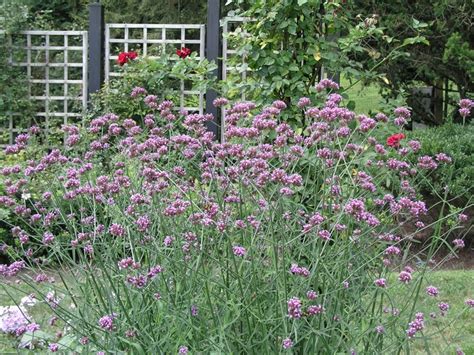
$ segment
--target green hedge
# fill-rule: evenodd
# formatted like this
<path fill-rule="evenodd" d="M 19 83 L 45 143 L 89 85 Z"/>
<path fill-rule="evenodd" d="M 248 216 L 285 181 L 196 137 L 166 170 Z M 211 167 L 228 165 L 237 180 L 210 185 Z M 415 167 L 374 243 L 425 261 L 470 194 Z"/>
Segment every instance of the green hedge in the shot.
<path fill-rule="evenodd" d="M 452 165 L 444 165 L 437 170 L 435 174 L 430 176 L 429 181 L 434 185 L 424 184 L 427 189 L 435 188 L 438 191 L 442 191 L 447 184 L 451 196 L 458 196 L 468 200 L 472 198 L 474 187 L 474 124 L 467 125 L 463 126 L 459 124 L 449 123 L 440 126 L 412 132 L 409 138 L 419 140 L 422 144 L 422 154 L 427 155 L 433 155 L 439 152 L 444 152 L 450 156 L 453 160 Z"/>

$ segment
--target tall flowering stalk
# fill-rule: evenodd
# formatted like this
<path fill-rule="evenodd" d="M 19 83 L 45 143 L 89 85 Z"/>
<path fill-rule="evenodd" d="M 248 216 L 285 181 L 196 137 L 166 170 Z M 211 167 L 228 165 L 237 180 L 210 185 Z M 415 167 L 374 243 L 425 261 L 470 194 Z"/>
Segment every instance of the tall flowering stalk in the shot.
<path fill-rule="evenodd" d="M 340 105 L 342 97 L 334 93 L 326 97 L 323 90 L 337 88 L 328 81 L 319 84 L 323 105 L 315 105 L 306 97 L 298 104 L 311 124 L 300 135 L 279 118 L 287 105 L 279 100 L 259 111 L 252 102 L 241 102 L 229 107 L 226 99 L 216 99 L 216 105 L 226 106 L 225 143 L 216 142 L 204 126 L 213 116 L 195 114 L 175 115 L 171 101 L 157 102 L 155 97 L 136 87 L 131 95 L 150 109 L 143 124 L 111 113 L 93 119 L 84 130 L 66 128 L 75 138 L 68 141 L 75 149 L 55 150 L 23 167 L 4 167 L 1 172 L 9 177 L 5 196 L 0 196 L 0 202 L 22 217 L 26 225 L 11 227 L 19 246 L 5 250 L 18 261 L 0 268 L 4 276 L 20 275 L 23 268 L 32 270 L 25 277 L 34 289 L 37 283 L 50 282 L 42 270 L 54 262 L 69 272 L 62 279 L 65 295 L 73 301 L 74 309 L 55 301 L 52 311 L 68 323 L 81 344 L 106 351 L 144 349 L 148 352 L 250 352 L 273 353 L 290 349 L 303 353 L 328 353 L 360 350 L 365 353 L 384 353 L 403 348 L 430 330 L 430 320 L 417 314 L 418 301 L 426 295 L 420 289 L 429 261 L 451 230 L 443 227 L 458 219 L 454 212 L 427 226 L 423 219 L 429 208 L 416 191 L 419 169 L 431 170 L 450 161 L 444 157 L 419 157 L 411 164 L 420 145 L 397 137 L 396 144 L 385 136 L 379 141 L 374 134 L 381 126 L 399 130 L 392 121 L 359 116 Z M 433 242 L 425 248 L 425 260 L 416 264 L 405 253 L 419 231 L 433 230 Z M 7 151 L 13 154 L 28 148 L 29 137 L 23 137 Z M 390 297 L 392 291 L 407 288 L 406 298 L 398 299 Z M 55 173 L 55 180 L 42 180 L 43 173 Z M 21 200 L 33 188 L 41 193 Z M 67 275 L 75 275 L 73 283 Z M 394 270 L 400 277 L 391 277 Z"/>

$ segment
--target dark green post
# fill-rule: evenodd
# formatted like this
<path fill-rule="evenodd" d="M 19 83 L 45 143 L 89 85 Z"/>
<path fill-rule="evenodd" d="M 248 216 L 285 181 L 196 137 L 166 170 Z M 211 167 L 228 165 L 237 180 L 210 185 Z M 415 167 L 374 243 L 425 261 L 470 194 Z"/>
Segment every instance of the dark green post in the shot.
<path fill-rule="evenodd" d="M 104 32 L 105 28 L 103 7 L 99 2 L 95 2 L 89 5 L 89 28 L 88 32 L 89 50 L 89 64 L 88 68 L 89 72 L 88 81 L 88 90 L 89 98 L 91 93 L 99 91 L 104 81 Z"/>

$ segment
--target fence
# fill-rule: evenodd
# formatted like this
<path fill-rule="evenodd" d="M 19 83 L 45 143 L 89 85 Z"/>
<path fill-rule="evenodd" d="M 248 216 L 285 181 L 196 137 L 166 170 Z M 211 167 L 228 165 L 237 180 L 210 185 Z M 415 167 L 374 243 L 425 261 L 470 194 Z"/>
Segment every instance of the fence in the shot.
<path fill-rule="evenodd" d="M 239 54 L 238 50 L 239 40 L 246 36 L 246 33 L 242 30 L 241 25 L 249 20 L 249 18 L 232 16 L 233 17 L 225 17 L 222 22 L 222 80 L 227 81 L 232 75 L 239 76 L 242 83 L 246 82 L 248 70 L 245 59 L 245 54 Z M 243 91 L 241 94 L 241 99 L 245 101 L 245 95 Z"/>
<path fill-rule="evenodd" d="M 185 46 L 199 53 L 198 59 L 216 60 L 223 66 L 216 72 L 218 78 L 228 79 L 231 72 L 236 71 L 242 80 L 246 79 L 245 57 L 239 67 L 229 64 L 238 53 L 229 37 L 245 19 L 238 17 L 227 17 L 220 24 L 220 0 L 208 0 L 208 21 L 207 26 L 200 24 L 173 24 L 169 25 L 157 24 L 104 24 L 103 8 L 98 2 L 90 5 L 89 31 L 26 31 L 10 36 L 11 64 L 23 68 L 26 73 L 29 99 L 40 107 L 35 115 L 47 133 L 53 128 L 79 120 L 87 106 L 89 94 L 98 90 L 102 83 L 121 75 L 115 63 L 118 55 L 121 51 L 139 50 L 142 55 L 153 57 L 165 52 L 173 52 L 177 49 Z M 218 96 L 215 91 L 209 90 L 205 93 L 189 88 L 184 80 L 179 83 L 180 102 L 178 106 L 192 112 L 205 112 L 214 114 L 215 120 L 209 124 L 208 128 L 218 136 L 220 132 L 220 114 L 211 102 Z M 16 135 L 25 129 L 18 118 L 22 113 L 11 113 L 6 126 L 0 129 L 0 135 L 7 135 L 5 143 L 0 141 L 0 145 L 12 144 Z M 224 34 L 221 38 L 221 29 Z"/>
<path fill-rule="evenodd" d="M 87 32 L 83 31 L 24 31 L 17 34 L 7 36 L 8 46 L 10 50 L 9 61 L 12 66 L 20 67 L 27 77 L 27 89 L 29 98 L 37 110 L 35 117 L 35 122 L 44 127 L 47 134 L 54 128 L 71 122 L 81 117 L 87 105 L 87 89 L 88 43 Z M 5 126 L 0 128 L 0 135 L 6 138 L 3 144 L 12 144 L 16 135 L 25 129 L 25 125 L 32 124 L 21 119 L 22 112 L 10 112 Z"/>

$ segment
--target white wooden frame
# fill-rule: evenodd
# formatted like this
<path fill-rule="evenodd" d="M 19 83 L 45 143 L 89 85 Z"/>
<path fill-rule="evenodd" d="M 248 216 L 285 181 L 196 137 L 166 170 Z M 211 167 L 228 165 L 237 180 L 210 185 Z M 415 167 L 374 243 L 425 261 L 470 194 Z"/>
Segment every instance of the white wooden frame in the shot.
<path fill-rule="evenodd" d="M 236 66 L 230 65 L 230 61 L 239 55 L 237 48 L 231 46 L 228 39 L 234 32 L 233 27 L 238 26 L 253 19 L 252 18 L 236 16 L 228 16 L 221 19 L 222 33 L 222 70 L 221 75 L 224 82 L 226 81 L 230 72 L 236 71 Z M 225 135 L 225 109 L 221 108 L 221 139 L 224 143 Z M 241 79 L 242 83 L 245 83 L 247 79 L 248 73 L 247 69 L 241 70 Z M 244 53 L 239 60 L 243 66 L 246 64 L 246 57 Z M 246 98 L 245 93 L 243 90 L 239 98 L 244 102 Z M 242 35 L 246 36 L 246 32 L 242 32 Z"/>
<path fill-rule="evenodd" d="M 87 31 L 44 31 L 33 30 L 29 31 L 21 31 L 14 36 L 26 36 L 26 46 L 13 43 L 12 37 L 8 36 L 10 51 L 10 61 L 11 65 L 25 68 L 27 80 L 29 100 L 38 102 L 43 101 L 45 110 L 34 115 L 43 121 L 46 135 L 50 134 L 50 117 L 63 117 L 63 124 L 68 124 L 68 119 L 74 117 L 81 117 L 87 106 L 88 45 Z M 9 116 L 8 136 L 8 144 L 12 144 L 16 135 L 25 129 L 17 129 L 14 124 L 15 117 L 21 116 L 22 113 L 11 112 Z M 50 79 L 50 68 L 64 68 L 63 79 Z M 69 79 L 69 68 L 82 68 L 81 79 Z M 32 95 L 32 84 L 44 84 L 44 95 Z M 73 51 L 82 52 L 82 62 L 71 62 L 68 54 Z M 51 89 L 50 84 L 57 84 L 62 85 L 62 95 L 51 95 Z M 16 61 L 12 51 L 26 51 L 26 61 Z M 32 74 L 32 68 L 44 68 L 45 74 L 43 78 L 34 78 Z M 63 53 L 63 62 L 55 62 L 51 55 L 51 51 L 58 51 Z M 44 54 L 44 61 L 34 62 L 32 56 L 32 51 L 37 51 Z M 80 96 L 70 95 L 70 86 L 80 86 Z M 82 43 L 78 46 L 69 46 L 69 37 L 75 37 Z M 78 101 L 80 104 L 76 110 L 69 108 L 69 101 Z M 52 36 L 56 39 L 62 37 L 62 45 L 51 45 Z M 55 110 L 52 101 L 63 102 L 58 104 Z M 0 135 L 6 131 L 0 126 Z M 40 45 L 32 45 L 39 41 Z"/>
<path fill-rule="evenodd" d="M 229 65 L 229 60 L 233 57 L 238 55 L 238 52 L 236 48 L 232 48 L 229 43 L 228 38 L 233 32 L 231 29 L 232 26 L 237 24 L 238 25 L 250 21 L 250 19 L 246 17 L 230 16 L 223 18 L 222 23 L 222 80 L 226 81 L 227 76 L 230 71 L 234 71 L 237 67 Z M 243 70 L 241 73 L 241 78 L 244 83 L 247 76 L 247 70 Z M 245 62 L 245 54 L 241 58 L 241 62 L 244 66 Z M 246 94 L 242 93 L 242 100 L 245 100 L 245 95 Z M 245 35 L 245 31 L 243 34 Z"/>
<path fill-rule="evenodd" d="M 122 74 L 117 70 L 117 66 L 113 64 L 117 59 L 119 53 L 112 53 L 114 44 L 123 44 L 124 51 L 128 52 L 134 44 L 143 46 L 140 54 L 152 58 L 157 56 L 149 55 L 148 50 L 150 45 L 155 44 L 161 44 L 164 52 L 168 44 L 174 47 L 178 44 L 183 48 L 190 44 L 199 44 L 199 52 L 198 59 L 204 59 L 205 55 L 205 25 L 197 24 L 106 24 L 105 35 L 105 81 L 107 82 L 114 77 L 118 77 Z M 185 90 L 184 80 L 180 81 L 180 101 L 178 109 L 182 109 L 193 112 L 203 113 L 204 109 L 204 92 L 195 90 Z M 198 96 L 199 102 L 198 107 L 185 107 L 185 96 Z M 199 30 L 199 39 L 194 39 L 186 38 L 186 30 Z M 161 38 L 149 38 L 148 33 L 149 30 L 161 30 Z M 167 34 L 169 30 L 174 31 L 179 30 L 180 34 L 180 39 L 171 39 Z M 115 29 L 122 29 L 124 34 L 122 38 L 114 38 L 111 32 Z M 130 38 L 130 30 L 138 30 L 142 30 L 140 38 Z"/>

